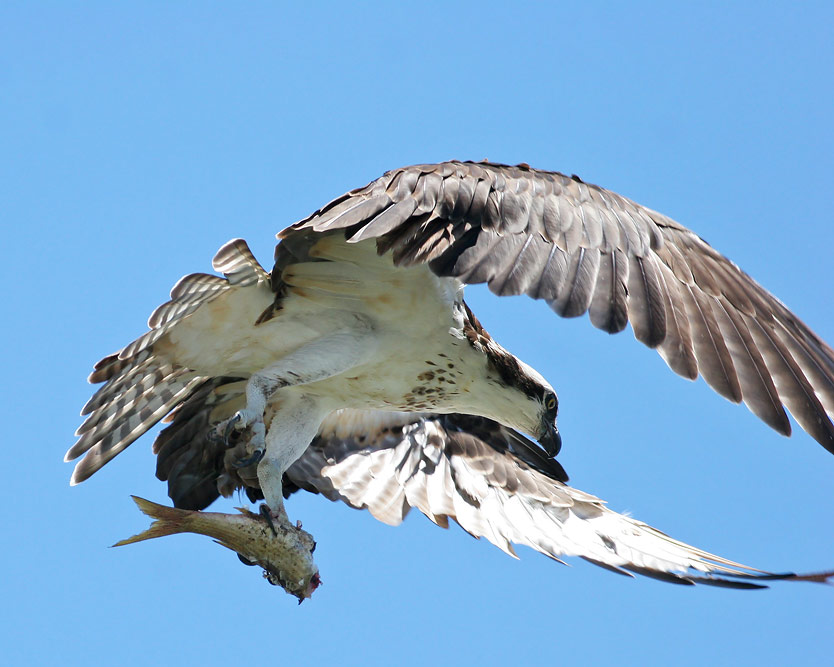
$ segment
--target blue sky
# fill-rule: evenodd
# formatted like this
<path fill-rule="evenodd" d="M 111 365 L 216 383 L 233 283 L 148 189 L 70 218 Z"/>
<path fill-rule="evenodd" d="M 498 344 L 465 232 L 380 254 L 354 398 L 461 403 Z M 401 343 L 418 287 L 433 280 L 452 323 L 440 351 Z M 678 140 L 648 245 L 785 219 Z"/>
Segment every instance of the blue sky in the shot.
<path fill-rule="evenodd" d="M 84 381 L 94 362 L 144 332 L 146 318 L 182 274 L 210 270 L 211 255 L 229 238 L 244 237 L 268 266 L 276 232 L 341 193 L 399 165 L 452 158 L 520 162 L 576 174 L 663 212 L 692 228 L 773 291 L 827 341 L 834 341 L 831 192 L 834 175 L 834 11 L 829 3 L 674 3 L 421 3 L 292 6 L 214 3 L 8 3 L 0 8 L 0 215 L 3 232 L 3 325 L 4 523 L 0 592 L 8 615 L 0 625 L 0 641 L 8 664 L 88 664 L 94 655 L 114 664 L 330 661 L 340 664 L 686 664 L 820 664 L 834 648 L 830 625 L 834 588 L 788 583 L 760 593 L 676 587 L 642 579 L 628 580 L 575 560 L 566 568 L 524 549 L 519 562 L 453 528 L 444 532 L 416 514 L 394 530 L 363 514 L 311 496 L 290 500 L 287 511 L 316 535 L 323 587 L 301 607 L 204 537 L 180 536 L 111 551 L 106 546 L 145 527 L 128 494 L 166 501 L 146 436 L 84 485 L 69 488 L 70 465 L 61 462 L 91 389 Z M 582 320 L 563 321 L 539 304 L 471 290 L 467 299 L 493 336 L 544 374 L 559 391 L 564 464 L 574 485 L 685 541 L 751 565 L 777 571 L 834 569 L 831 486 L 834 458 L 801 431 L 788 440 L 770 431 L 745 410 L 673 375 L 658 356 L 637 343 L 629 331 L 611 338 Z"/>

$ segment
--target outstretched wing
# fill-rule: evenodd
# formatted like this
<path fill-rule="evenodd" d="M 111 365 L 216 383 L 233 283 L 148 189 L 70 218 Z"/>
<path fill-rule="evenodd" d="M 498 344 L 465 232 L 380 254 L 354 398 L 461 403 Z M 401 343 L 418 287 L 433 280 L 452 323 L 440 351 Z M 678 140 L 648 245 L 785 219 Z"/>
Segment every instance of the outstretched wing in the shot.
<path fill-rule="evenodd" d="M 762 586 L 759 580 L 800 577 L 762 572 L 687 545 L 639 521 L 607 509 L 602 500 L 564 484 L 566 476 L 558 463 L 545 457 L 536 446 L 517 433 L 491 420 L 472 416 L 340 411 L 331 416 L 323 425 L 319 436 L 286 474 L 286 482 L 369 511 L 376 519 L 397 526 L 414 506 L 435 523 L 446 528 L 450 517 L 475 538 L 483 537 L 513 557 L 513 544 L 525 545 L 558 561 L 562 556 L 578 556 L 620 574 L 640 574 L 679 584 L 707 583 L 711 585 L 746 588 Z M 825 580 L 827 574 L 820 574 L 814 580 Z"/>
<path fill-rule="evenodd" d="M 811 436 L 834 454 L 834 352 L 769 292 L 696 235 L 669 218 L 607 190 L 558 173 L 484 163 L 449 162 L 394 169 L 363 188 L 345 194 L 278 235 L 287 242 L 301 235 L 342 230 L 349 242 L 375 238 L 380 252 L 392 252 L 396 263 L 404 265 L 426 262 L 437 275 L 455 277 L 467 283 L 485 283 L 498 295 L 526 294 L 546 301 L 560 316 L 573 317 L 589 312 L 592 324 L 610 333 L 619 332 L 630 322 L 638 340 L 657 350 L 676 373 L 694 380 L 700 373 L 717 392 L 734 402 L 744 401 L 752 411 L 777 431 L 789 436 L 791 429 L 784 407 Z"/>

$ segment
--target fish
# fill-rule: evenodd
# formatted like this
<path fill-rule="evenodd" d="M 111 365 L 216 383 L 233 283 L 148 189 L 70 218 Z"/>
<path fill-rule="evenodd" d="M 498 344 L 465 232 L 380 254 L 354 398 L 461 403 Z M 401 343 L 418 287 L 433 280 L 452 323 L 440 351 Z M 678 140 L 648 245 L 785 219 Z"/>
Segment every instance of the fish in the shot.
<path fill-rule="evenodd" d="M 300 603 L 309 598 L 322 582 L 312 556 L 316 544 L 312 536 L 297 525 L 273 521 L 268 514 L 257 514 L 245 508 L 236 508 L 241 514 L 234 514 L 185 510 L 161 505 L 137 496 L 130 496 L 141 511 L 155 520 L 147 530 L 111 545 L 115 547 L 180 533 L 195 533 L 213 538 L 215 542 L 235 552 L 244 564 L 260 566 L 264 571 L 264 577 L 270 583 L 281 587 L 288 593 L 296 597 Z"/>

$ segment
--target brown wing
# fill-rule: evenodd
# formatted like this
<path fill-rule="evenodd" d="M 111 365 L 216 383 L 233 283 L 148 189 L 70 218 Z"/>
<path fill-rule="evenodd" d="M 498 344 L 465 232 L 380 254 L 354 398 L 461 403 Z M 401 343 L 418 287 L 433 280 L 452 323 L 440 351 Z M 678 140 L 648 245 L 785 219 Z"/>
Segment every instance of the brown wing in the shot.
<path fill-rule="evenodd" d="M 612 333 L 620 331 L 630 322 L 638 340 L 657 350 L 676 373 L 693 380 L 700 373 L 718 393 L 735 402 L 742 401 L 771 427 L 788 436 L 792 428 L 783 407 L 791 411 L 801 426 L 828 450 L 834 452 L 834 352 L 776 298 L 700 238 L 671 219 L 609 191 L 562 174 L 494 164 L 451 162 L 402 168 L 389 172 L 365 187 L 347 193 L 281 233 L 282 243 L 291 242 L 298 236 L 341 229 L 350 243 L 375 238 L 380 252 L 392 252 L 397 263 L 404 265 L 426 262 L 436 274 L 472 283 L 484 283 L 498 295 L 526 294 L 545 301 L 559 314 L 570 318 L 589 312 L 593 325 Z"/>

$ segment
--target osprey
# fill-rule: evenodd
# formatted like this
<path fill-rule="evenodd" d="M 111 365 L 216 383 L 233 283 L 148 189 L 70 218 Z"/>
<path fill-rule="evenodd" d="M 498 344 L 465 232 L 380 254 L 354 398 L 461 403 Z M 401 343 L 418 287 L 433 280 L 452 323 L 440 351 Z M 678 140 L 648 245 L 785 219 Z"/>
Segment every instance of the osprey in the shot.
<path fill-rule="evenodd" d="M 449 162 L 400 168 L 342 196 L 280 233 L 272 272 L 265 272 L 242 239 L 229 242 L 214 257 L 213 267 L 226 277 L 192 273 L 175 284 L 170 299 L 150 316 L 148 333 L 96 365 L 89 381 L 105 383 L 81 411 L 88 416 L 65 459 L 84 457 L 75 467 L 72 485 L 88 478 L 161 419 L 171 422 L 154 441 L 158 473 L 176 507 L 199 510 L 240 488 L 254 501 L 263 498 L 275 520 L 287 523 L 282 499 L 300 488 L 368 510 L 385 523 L 398 524 L 413 506 L 442 526 L 452 517 L 466 530 L 513 554 L 512 544 L 524 544 L 550 556 L 575 555 L 622 573 L 634 572 L 678 582 L 754 587 L 752 580 L 776 577 L 685 545 L 640 522 L 607 509 L 600 499 L 568 486 L 566 473 L 554 457 L 560 450 L 556 393 L 543 377 L 492 339 L 463 300 L 464 283 L 485 283 L 498 295 L 528 294 L 567 318 L 589 313 L 593 325 L 614 334 L 630 323 L 637 339 L 658 351 L 673 371 L 692 380 L 700 374 L 722 397 L 742 402 L 779 433 L 791 434 L 786 408 L 813 438 L 834 453 L 834 352 L 778 300 L 699 237 L 667 217 L 574 176 L 491 163 Z"/>

